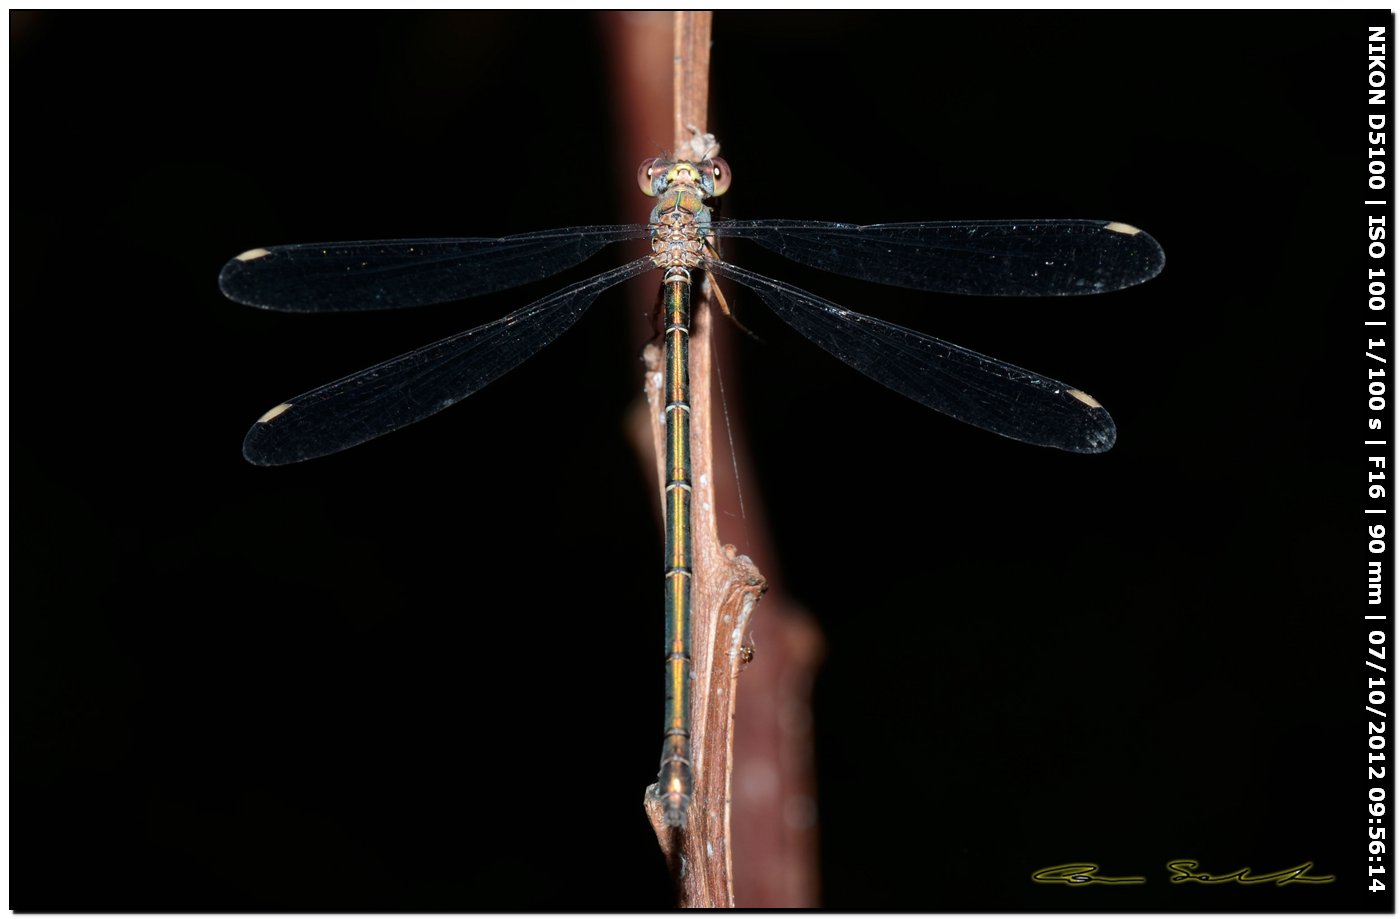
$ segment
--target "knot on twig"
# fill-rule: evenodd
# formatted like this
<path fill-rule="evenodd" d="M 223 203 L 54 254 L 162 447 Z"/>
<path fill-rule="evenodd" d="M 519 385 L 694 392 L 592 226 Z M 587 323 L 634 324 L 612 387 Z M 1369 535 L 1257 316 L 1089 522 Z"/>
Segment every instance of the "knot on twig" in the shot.
<path fill-rule="evenodd" d="M 701 132 L 699 128 L 692 124 L 687 124 L 686 128 L 691 131 L 693 135 L 682 151 L 690 162 L 700 162 L 718 155 L 720 146 L 715 135 L 707 132 Z"/>

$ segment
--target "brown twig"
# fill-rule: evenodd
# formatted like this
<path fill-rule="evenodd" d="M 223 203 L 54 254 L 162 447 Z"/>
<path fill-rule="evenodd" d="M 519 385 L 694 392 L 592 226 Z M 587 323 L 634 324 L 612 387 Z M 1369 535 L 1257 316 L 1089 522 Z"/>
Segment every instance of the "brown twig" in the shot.
<path fill-rule="evenodd" d="M 709 455 L 702 460 L 696 451 L 692 455 L 694 479 L 692 522 L 695 546 L 693 579 L 691 753 L 694 765 L 695 785 L 687 827 L 680 831 L 663 826 L 660 803 L 649 794 L 646 801 L 647 812 L 678 883 L 681 906 L 700 907 L 733 906 L 732 853 L 729 831 L 733 745 L 732 732 L 739 674 L 743 667 L 743 640 L 754 607 L 766 586 L 753 562 L 718 541 L 714 516 L 713 471 Z M 691 339 L 691 420 L 697 445 L 703 428 L 707 437 L 712 404 L 708 382 L 712 310 L 696 310 Z M 663 415 L 660 386 L 647 383 L 648 405 L 654 418 Z M 660 350 L 652 347 L 647 355 L 650 377 L 660 378 Z M 655 438 L 660 438 L 660 426 L 653 425 Z"/>
<path fill-rule="evenodd" d="M 718 403 L 712 396 L 713 367 L 720 362 L 713 336 L 715 322 L 704 285 L 695 286 L 691 340 L 691 402 L 694 547 L 692 742 L 696 784 L 688 826 L 682 831 L 665 828 L 649 794 L 647 808 L 676 880 L 680 905 L 691 906 L 779 906 L 816 905 L 816 848 L 810 726 L 810 682 L 820 651 L 820 636 L 801 611 L 773 596 L 765 600 L 757 662 L 745 672 L 745 703 L 736 722 L 737 690 L 749 617 L 765 585 L 752 562 L 721 542 L 720 516 L 744 522 L 746 547 L 776 564 L 762 535 L 756 494 L 747 493 L 748 514 L 740 514 L 727 462 L 731 446 L 742 463 L 743 443 L 726 419 L 719 435 L 724 468 L 715 469 L 714 427 Z M 609 14 L 610 61 L 622 103 L 618 115 L 625 148 L 638 159 L 664 152 L 680 157 L 702 158 L 691 142 L 706 126 L 710 15 L 705 13 L 655 14 Z M 638 446 L 655 465 L 664 496 L 660 348 L 648 348 L 648 409 L 638 417 Z M 670 99 L 655 76 L 665 64 L 668 49 L 674 70 Z M 726 365 L 723 378 L 732 386 L 738 371 Z M 672 101 L 669 128 L 658 115 Z"/>
<path fill-rule="evenodd" d="M 720 544 L 715 509 L 712 433 L 714 413 L 710 390 L 712 374 L 712 313 L 702 284 L 693 301 L 694 324 L 690 338 L 690 420 L 692 439 L 692 527 L 694 546 L 691 643 L 692 659 L 691 755 L 696 782 L 686 828 L 666 828 L 657 801 L 648 794 L 647 811 L 678 883 L 682 907 L 733 906 L 732 859 L 729 828 L 732 763 L 732 727 L 743 641 L 750 615 L 765 586 L 752 562 Z M 692 140 L 704 127 L 707 113 L 710 13 L 679 13 L 675 16 L 673 138 L 677 155 L 693 156 Z M 649 348 L 647 395 L 660 482 L 665 440 L 659 349 Z"/>

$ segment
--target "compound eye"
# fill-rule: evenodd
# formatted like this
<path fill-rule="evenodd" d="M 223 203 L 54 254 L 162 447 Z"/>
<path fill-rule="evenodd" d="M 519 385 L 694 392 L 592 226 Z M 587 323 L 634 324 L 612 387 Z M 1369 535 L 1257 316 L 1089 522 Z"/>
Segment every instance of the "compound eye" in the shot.
<path fill-rule="evenodd" d="M 650 158 L 645 160 L 640 164 L 637 174 L 637 181 L 640 189 L 646 196 L 656 196 L 654 177 L 660 158 Z"/>
<path fill-rule="evenodd" d="M 729 189 L 731 178 L 729 167 L 726 161 L 717 157 L 710 160 L 710 169 L 714 185 L 713 195 L 718 196 L 723 194 Z"/>

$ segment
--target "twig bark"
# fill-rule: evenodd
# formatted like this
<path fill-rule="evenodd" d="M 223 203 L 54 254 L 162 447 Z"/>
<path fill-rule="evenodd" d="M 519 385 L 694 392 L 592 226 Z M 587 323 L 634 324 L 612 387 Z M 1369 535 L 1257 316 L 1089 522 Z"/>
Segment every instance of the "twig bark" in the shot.
<path fill-rule="evenodd" d="M 691 754 L 696 782 L 686 828 L 665 828 L 658 802 L 648 794 L 646 808 L 679 888 L 681 906 L 733 907 L 732 858 L 729 827 L 733 745 L 731 733 L 744 638 L 753 609 L 765 586 L 754 564 L 719 542 L 714 490 L 712 380 L 712 315 L 705 286 L 700 284 L 692 304 L 694 320 L 690 341 L 690 421 L 692 437 L 692 528 L 694 544 L 691 645 L 692 659 Z M 673 136 L 675 155 L 693 156 L 691 144 L 697 131 L 703 131 L 707 114 L 710 13 L 691 13 L 675 14 Z M 653 347 L 647 351 L 648 377 L 646 388 L 659 482 L 664 481 L 662 466 L 665 437 L 660 349 Z"/>
<path fill-rule="evenodd" d="M 739 676 L 744 664 L 744 638 L 753 609 L 766 586 L 754 563 L 717 539 L 711 457 L 692 452 L 694 478 L 692 512 L 695 549 L 693 587 L 692 650 L 693 681 L 691 742 L 695 784 L 687 827 L 679 830 L 663 826 L 659 802 L 649 794 L 646 801 L 648 815 L 677 881 L 682 907 L 733 907 L 732 852 L 729 830 L 733 747 L 732 732 Z M 691 339 L 691 429 L 698 445 L 701 435 L 708 437 L 712 402 L 708 390 L 712 310 L 696 310 Z M 656 419 L 664 414 L 660 383 L 647 382 L 648 406 Z M 650 348 L 646 357 L 650 377 L 660 380 L 660 349 Z M 653 425 L 658 451 L 662 449 L 660 426 Z"/>
<path fill-rule="evenodd" d="M 746 492 L 748 513 L 741 513 L 727 465 L 730 448 L 743 462 L 743 444 L 733 429 L 720 428 L 723 468 L 715 470 L 714 419 L 724 409 L 710 391 L 719 357 L 713 337 L 715 320 L 704 284 L 695 285 L 691 345 L 691 409 L 694 547 L 692 745 L 696 784 L 687 828 L 666 829 L 647 795 L 648 812 L 673 872 L 681 906 L 742 906 L 811 906 L 817 903 L 815 806 L 811 760 L 810 683 L 821 650 L 820 635 L 801 611 L 771 595 L 764 602 L 757 662 L 745 672 L 746 700 L 738 722 L 735 717 L 739 671 L 745 666 L 749 618 L 765 586 L 754 563 L 720 541 L 720 518 L 743 521 L 745 550 L 764 554 L 766 567 L 776 563 L 762 533 L 757 496 Z M 608 14 L 611 65 L 622 102 L 619 127 L 626 147 L 639 158 L 668 151 L 678 157 L 703 157 L 691 147 L 696 133 L 705 131 L 710 40 L 709 13 L 649 14 Z M 648 409 L 638 422 L 639 447 L 655 465 L 664 500 L 661 349 L 646 350 Z M 670 96 L 656 76 L 666 59 L 657 49 L 670 50 L 674 74 Z M 670 101 L 670 125 L 656 117 Z M 737 370 L 726 366 L 724 380 L 737 380 Z M 672 147 L 662 151 L 668 133 Z"/>

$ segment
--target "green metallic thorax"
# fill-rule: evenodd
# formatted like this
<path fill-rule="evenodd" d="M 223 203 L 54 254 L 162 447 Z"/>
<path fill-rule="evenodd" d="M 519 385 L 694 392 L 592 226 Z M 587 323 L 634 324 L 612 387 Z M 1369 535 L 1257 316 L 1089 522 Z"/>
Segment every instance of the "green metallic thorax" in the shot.
<path fill-rule="evenodd" d="M 668 268 L 677 267 L 689 269 L 697 268 L 710 235 L 711 213 L 697 189 L 689 185 L 674 185 L 658 196 L 658 202 L 651 215 L 653 256 L 659 267 Z"/>

